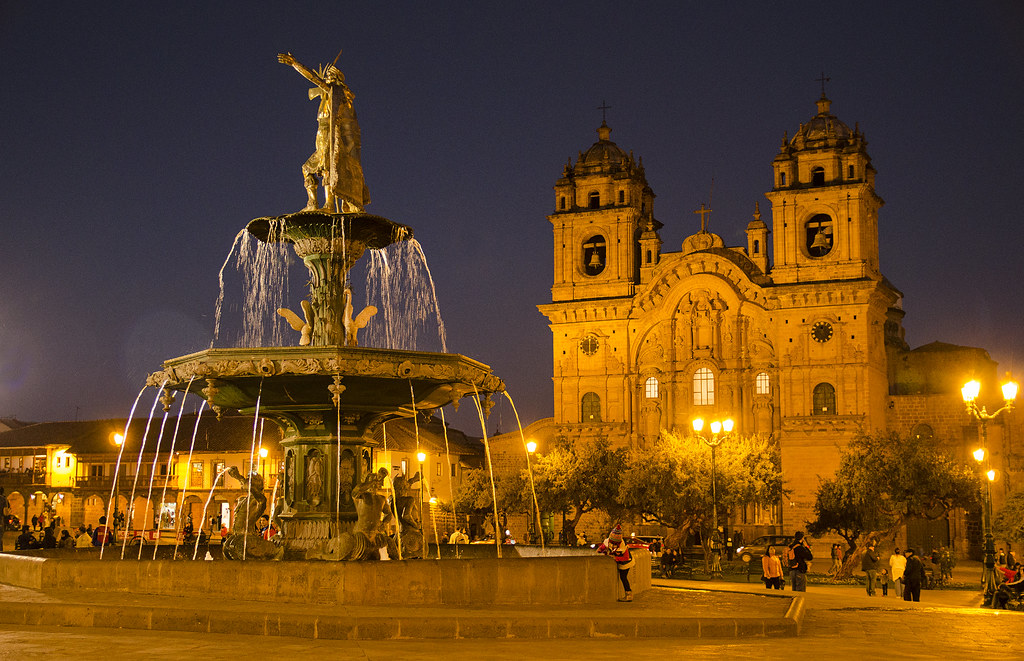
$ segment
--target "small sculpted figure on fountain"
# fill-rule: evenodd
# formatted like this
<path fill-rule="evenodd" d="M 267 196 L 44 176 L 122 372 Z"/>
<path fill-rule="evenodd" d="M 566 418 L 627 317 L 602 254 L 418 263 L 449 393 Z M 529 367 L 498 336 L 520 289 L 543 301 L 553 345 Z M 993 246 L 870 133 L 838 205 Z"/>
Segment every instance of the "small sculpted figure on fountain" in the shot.
<path fill-rule="evenodd" d="M 302 171 L 309 202 L 304 210 L 318 210 L 317 197 L 317 178 L 321 179 L 325 194 L 325 203 L 321 210 L 329 212 L 359 212 L 371 201 L 362 172 L 360 150 L 360 131 L 353 105 L 354 95 L 344 81 L 344 74 L 332 64 L 314 71 L 301 64 L 289 53 L 278 54 L 278 61 L 292 67 L 316 86 L 308 91 L 310 100 L 319 97 L 320 103 L 317 116 L 318 126 L 315 143 L 315 151 L 303 165 Z"/>
<path fill-rule="evenodd" d="M 253 560 L 282 559 L 285 549 L 279 545 L 280 538 L 275 536 L 274 541 L 265 540 L 257 531 L 259 519 L 265 515 L 267 499 L 264 493 L 264 481 L 257 471 L 250 472 L 248 476 L 244 476 L 235 465 L 226 470 L 226 474 L 239 481 L 246 493 L 237 501 L 233 514 L 233 528 L 223 542 L 223 554 L 226 559 L 235 560 L 249 559 Z"/>
<path fill-rule="evenodd" d="M 355 504 L 357 520 L 351 531 L 343 532 L 330 540 L 322 550 L 310 550 L 306 555 L 307 559 L 317 559 L 341 561 L 381 560 L 380 549 L 387 547 L 390 552 L 392 545 L 385 531 L 393 518 L 387 503 L 384 486 L 388 473 L 387 468 L 380 468 L 377 472 L 368 474 L 366 478 L 352 489 L 351 494 Z"/>
<path fill-rule="evenodd" d="M 418 485 L 421 479 L 418 471 L 410 479 L 400 473 L 396 475 L 394 481 L 395 505 L 400 526 L 402 554 L 404 558 L 418 558 L 423 557 L 423 545 L 421 507 L 421 500 Z"/>

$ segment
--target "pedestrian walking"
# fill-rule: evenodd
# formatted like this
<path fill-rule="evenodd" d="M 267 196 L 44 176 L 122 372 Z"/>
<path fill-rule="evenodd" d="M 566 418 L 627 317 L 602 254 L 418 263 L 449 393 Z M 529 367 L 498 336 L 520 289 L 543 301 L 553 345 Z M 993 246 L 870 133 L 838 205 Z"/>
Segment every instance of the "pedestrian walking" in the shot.
<path fill-rule="evenodd" d="M 619 577 L 625 593 L 618 601 L 625 602 L 634 601 L 628 577 L 629 570 L 635 563 L 628 547 L 624 542 L 620 525 L 616 525 L 598 548 L 598 552 L 612 557 L 615 561 Z"/>
<path fill-rule="evenodd" d="M 862 571 L 864 571 L 866 578 L 866 588 L 868 596 L 874 596 L 879 563 L 879 558 L 875 550 L 876 543 L 873 539 L 868 541 L 867 546 L 862 557 Z"/>
<path fill-rule="evenodd" d="M 890 574 L 895 586 L 895 593 L 898 598 L 903 596 L 903 577 L 907 562 L 906 558 L 897 546 L 893 551 L 889 559 Z"/>
<path fill-rule="evenodd" d="M 7 517 L 6 510 L 8 506 L 8 502 L 5 493 L 4 488 L 0 486 L 0 552 L 3 552 L 3 536 L 7 526 Z"/>
<path fill-rule="evenodd" d="M 903 597 L 905 601 L 911 601 L 920 602 L 921 587 L 927 583 L 927 578 L 923 562 L 916 554 L 914 548 L 909 548 L 905 551 L 906 561 L 906 566 L 904 572 L 904 588 Z"/>
<path fill-rule="evenodd" d="M 792 591 L 806 591 L 806 576 L 809 561 L 813 560 L 813 555 L 802 530 L 794 533 L 794 540 L 787 549 L 787 561 L 790 577 Z"/>
<path fill-rule="evenodd" d="M 842 568 L 844 556 L 843 550 L 840 544 L 834 543 L 831 548 L 831 554 L 832 564 L 829 570 L 829 574 L 834 578 L 838 577 Z"/>

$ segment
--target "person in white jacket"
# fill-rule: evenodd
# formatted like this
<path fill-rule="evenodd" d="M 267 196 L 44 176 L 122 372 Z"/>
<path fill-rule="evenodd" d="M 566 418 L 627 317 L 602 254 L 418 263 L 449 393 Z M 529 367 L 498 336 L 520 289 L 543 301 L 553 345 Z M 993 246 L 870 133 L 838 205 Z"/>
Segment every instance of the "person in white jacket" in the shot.
<path fill-rule="evenodd" d="M 903 592 L 903 577 L 907 562 L 906 557 L 902 554 L 898 548 L 894 548 L 893 552 L 889 560 L 891 577 L 895 584 L 896 588 L 895 592 L 897 596 L 902 596 Z"/>

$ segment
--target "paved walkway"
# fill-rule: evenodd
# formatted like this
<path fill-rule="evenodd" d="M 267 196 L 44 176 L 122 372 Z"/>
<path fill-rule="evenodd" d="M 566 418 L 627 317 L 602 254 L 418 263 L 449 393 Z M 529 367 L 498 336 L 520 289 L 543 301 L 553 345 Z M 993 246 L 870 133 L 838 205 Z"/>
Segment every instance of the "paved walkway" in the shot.
<path fill-rule="evenodd" d="M 1024 614 L 976 608 L 981 595 L 971 591 L 924 591 L 921 603 L 906 603 L 891 594 L 888 598 L 866 596 L 863 587 L 810 586 L 804 597 L 805 610 L 800 636 L 784 638 L 620 638 L 609 632 L 608 637 L 565 640 L 423 640 L 391 641 L 313 640 L 282 636 L 257 636 L 240 634 L 14 625 L 0 625 L 0 659 L 44 659 L 73 657 L 103 648 L 105 657 L 119 659 L 179 659 L 193 655 L 209 659 L 237 659 L 239 655 L 321 654 L 326 658 L 368 659 L 381 661 L 435 659 L 455 655 L 464 660 L 533 657 L 549 659 L 611 659 L 683 656 L 688 659 L 746 658 L 792 660 L 795 655 L 813 655 L 813 659 L 859 659 L 871 655 L 886 659 L 968 659 L 975 660 L 1024 658 Z M 758 605 L 770 615 L 789 600 L 766 597 L 760 584 L 687 581 L 658 581 L 662 588 L 650 601 L 610 606 L 620 618 L 628 621 L 630 608 L 673 610 L 676 617 L 705 612 L 747 612 Z M 959 566 L 956 579 L 979 581 L 980 566 Z M 0 597 L 0 607 L 24 602 L 30 595 L 7 592 L 10 601 Z M 37 605 L 52 604 L 53 595 L 35 594 Z M 420 613 L 426 620 L 432 608 Z"/>

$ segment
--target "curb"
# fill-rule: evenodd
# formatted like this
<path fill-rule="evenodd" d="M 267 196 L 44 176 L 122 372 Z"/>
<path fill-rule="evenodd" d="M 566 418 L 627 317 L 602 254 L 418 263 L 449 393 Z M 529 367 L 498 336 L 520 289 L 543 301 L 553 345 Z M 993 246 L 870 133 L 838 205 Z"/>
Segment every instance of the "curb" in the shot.
<path fill-rule="evenodd" d="M 223 633 L 259 636 L 285 636 L 314 639 L 361 640 L 500 639 L 663 638 L 719 638 L 792 637 L 798 635 L 803 613 L 803 598 L 796 597 L 784 617 L 746 618 L 625 617 L 608 615 L 527 615 L 492 612 L 476 615 L 430 615 L 398 609 L 390 616 L 261 613 L 257 612 L 163 607 L 62 603 L 4 603 L 0 613 L 0 625 L 79 627 L 203 633 Z"/>

